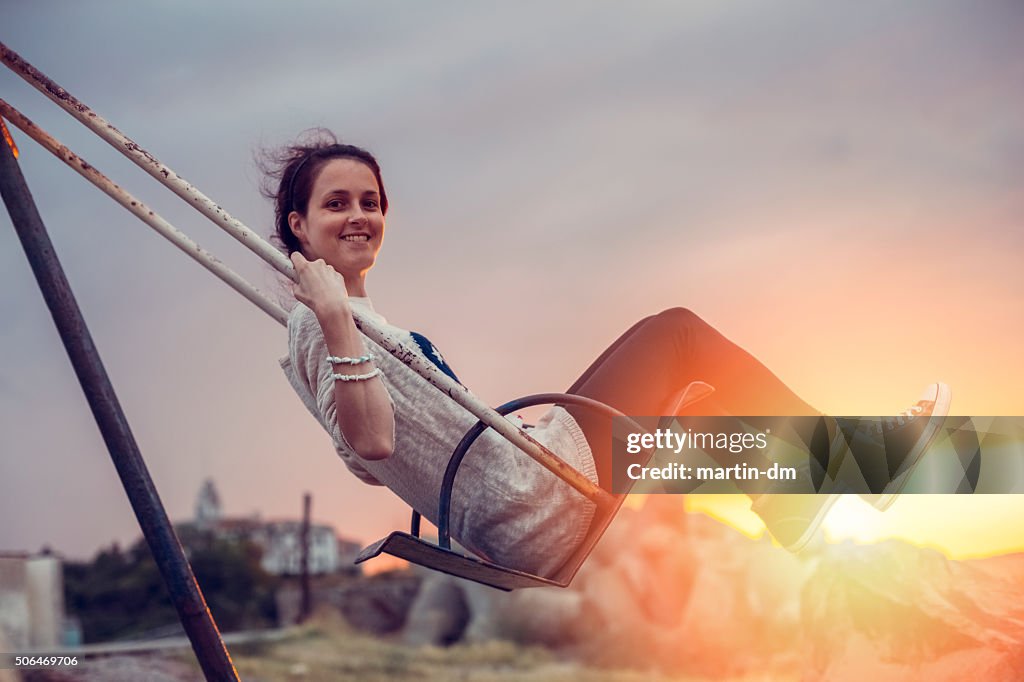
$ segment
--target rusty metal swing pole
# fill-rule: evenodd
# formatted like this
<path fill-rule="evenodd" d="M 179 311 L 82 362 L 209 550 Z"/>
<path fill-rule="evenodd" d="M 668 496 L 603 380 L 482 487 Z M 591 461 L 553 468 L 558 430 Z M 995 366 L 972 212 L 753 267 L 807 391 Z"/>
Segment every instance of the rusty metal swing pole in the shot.
<path fill-rule="evenodd" d="M 226 681 L 239 679 L 233 664 L 156 490 L 88 329 L 13 152 L 7 143 L 0 141 L 0 192 L 38 283 L 142 530 L 207 680 Z"/>
<path fill-rule="evenodd" d="M 5 45 L 0 42 L 0 60 L 14 72 L 180 197 L 263 259 L 282 274 L 295 281 L 296 277 L 293 266 L 284 255 L 143 148 Z M 521 429 L 503 417 L 463 386 L 437 369 L 435 365 L 370 323 L 357 311 L 352 311 L 356 324 L 363 333 L 416 372 L 434 386 L 580 493 L 603 508 L 615 505 L 613 496 L 591 481 Z"/>

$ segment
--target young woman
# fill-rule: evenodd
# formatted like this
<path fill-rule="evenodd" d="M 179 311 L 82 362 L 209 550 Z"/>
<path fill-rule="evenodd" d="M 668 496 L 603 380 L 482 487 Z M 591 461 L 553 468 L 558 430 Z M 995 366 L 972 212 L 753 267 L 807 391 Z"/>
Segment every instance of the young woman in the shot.
<path fill-rule="evenodd" d="M 375 263 L 383 241 L 388 201 L 379 165 L 370 153 L 323 134 L 320 139 L 285 148 L 269 175 L 276 185 L 267 192 L 275 202 L 276 237 L 293 261 L 299 280 L 292 290 L 298 301 L 289 318 L 289 356 L 281 361 L 295 391 L 331 436 L 338 454 L 354 474 L 367 483 L 386 486 L 434 523 L 438 494 L 448 455 L 477 419 L 357 330 L 353 318 L 354 309 L 454 376 L 440 354 L 422 335 L 392 326 L 371 306 L 365 279 Z M 687 309 L 676 308 L 640 320 L 597 358 L 567 392 L 602 401 L 628 415 L 663 415 L 680 390 L 695 379 L 715 386 L 717 404 L 733 415 L 820 415 L 752 357 Z M 486 431 L 462 465 L 453 496 L 452 535 L 465 547 L 500 564 L 545 575 L 555 572 L 586 535 L 594 506 L 491 430 Z M 602 487 L 611 490 L 611 422 L 579 408 L 554 406 L 530 434 Z M 815 495 L 799 501 L 765 494 L 754 506 L 781 543 L 795 549 L 805 543 L 828 506 L 827 496 Z M 936 383 L 907 414 L 912 416 L 946 414 L 949 390 Z M 898 458 L 916 460 L 931 441 L 918 430 L 904 427 Z M 835 448 L 830 463 L 827 445 L 820 455 L 823 469 L 834 468 Z M 814 433 L 801 436 L 810 445 Z"/>

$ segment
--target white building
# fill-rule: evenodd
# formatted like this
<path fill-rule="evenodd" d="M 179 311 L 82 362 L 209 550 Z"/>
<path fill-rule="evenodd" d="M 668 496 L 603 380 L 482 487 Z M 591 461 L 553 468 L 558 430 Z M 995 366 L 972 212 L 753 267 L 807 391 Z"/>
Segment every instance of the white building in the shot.
<path fill-rule="evenodd" d="M 20 651 L 53 648 L 64 644 L 65 621 L 62 562 L 59 557 L 49 553 L 36 554 L 4 552 L 0 554 L 0 638 L 14 651 Z"/>
<path fill-rule="evenodd" d="M 212 480 L 207 479 L 200 490 L 195 507 L 196 513 L 194 524 L 198 529 L 212 532 L 219 537 L 231 539 L 248 539 L 263 549 L 261 564 L 263 569 L 269 573 L 279 575 L 293 575 L 301 573 L 301 540 L 302 522 L 297 520 L 261 521 L 258 517 L 248 518 L 225 518 L 222 513 L 220 497 Z M 358 543 L 339 537 L 333 527 L 325 524 L 311 524 L 309 531 L 309 572 L 314 575 L 341 572 L 361 573 L 360 567 L 352 563 L 360 548 Z"/>
<path fill-rule="evenodd" d="M 264 525 L 264 554 L 261 562 L 264 570 L 274 574 L 297 574 L 301 572 L 301 521 L 281 521 Z M 311 525 L 309 529 L 309 542 L 308 569 L 311 574 L 333 573 L 341 569 L 338 538 L 331 526 L 321 525 Z"/>

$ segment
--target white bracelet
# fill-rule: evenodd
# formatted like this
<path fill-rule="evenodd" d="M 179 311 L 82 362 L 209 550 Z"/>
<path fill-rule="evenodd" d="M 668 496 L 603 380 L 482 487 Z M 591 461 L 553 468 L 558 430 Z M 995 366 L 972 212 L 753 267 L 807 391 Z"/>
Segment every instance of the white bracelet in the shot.
<path fill-rule="evenodd" d="M 376 368 L 369 372 L 364 374 L 356 374 L 348 375 L 350 374 L 332 373 L 331 378 L 337 381 L 362 381 L 371 379 L 382 374 L 380 368 Z"/>
<path fill-rule="evenodd" d="M 367 354 L 357 357 L 348 357 L 328 356 L 325 361 L 330 365 L 337 364 L 354 365 L 366 363 L 374 359 L 372 354 L 367 353 Z"/>

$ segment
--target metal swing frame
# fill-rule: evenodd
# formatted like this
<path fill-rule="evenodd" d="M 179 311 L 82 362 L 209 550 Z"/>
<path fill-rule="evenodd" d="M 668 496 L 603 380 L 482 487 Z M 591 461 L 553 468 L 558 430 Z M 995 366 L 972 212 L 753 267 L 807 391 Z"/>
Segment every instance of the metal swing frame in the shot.
<path fill-rule="evenodd" d="M 454 400 L 479 419 L 453 453 L 446 471 L 439 504 L 440 543 L 433 546 L 418 536 L 419 515 L 414 511 L 412 533 L 394 533 L 362 551 L 357 561 L 362 562 L 383 552 L 501 589 L 548 585 L 567 586 L 622 504 L 626 494 L 612 495 L 577 471 L 527 433 L 504 418 L 503 414 L 531 405 L 546 403 L 576 404 L 612 416 L 623 416 L 616 410 L 593 400 L 565 394 L 544 394 L 522 398 L 492 409 L 422 356 L 378 328 L 356 310 L 353 318 L 361 332 L 410 367 L 448 398 Z M 597 506 L 588 537 L 553 577 L 534 576 L 451 550 L 450 523 L 451 495 L 458 468 L 473 442 L 487 428 L 492 428 Z M 161 183 L 294 282 L 298 279 L 288 258 L 98 114 L 0 42 L 0 59 L 5 65 Z M 144 204 L 0 98 L 0 115 L 58 158 L 282 325 L 287 325 L 288 312 Z M 697 381 L 680 396 L 680 406 L 700 400 L 714 389 Z"/>

